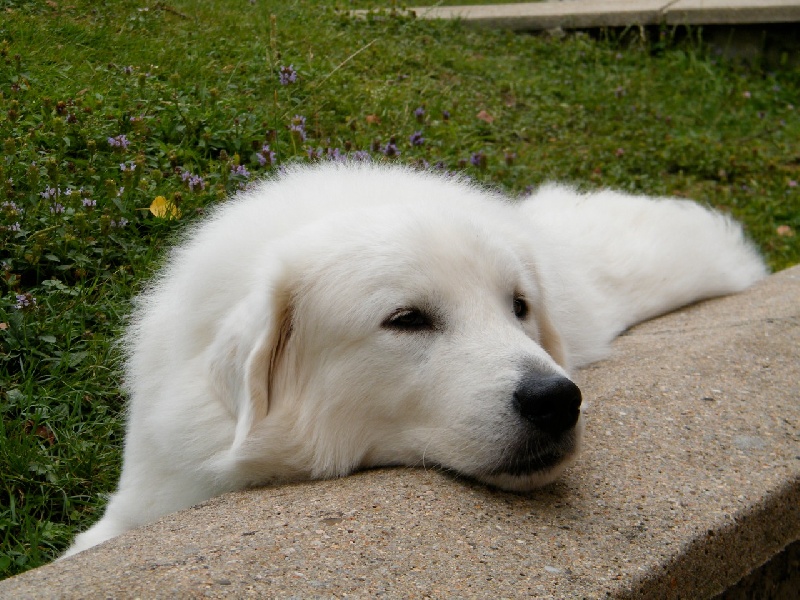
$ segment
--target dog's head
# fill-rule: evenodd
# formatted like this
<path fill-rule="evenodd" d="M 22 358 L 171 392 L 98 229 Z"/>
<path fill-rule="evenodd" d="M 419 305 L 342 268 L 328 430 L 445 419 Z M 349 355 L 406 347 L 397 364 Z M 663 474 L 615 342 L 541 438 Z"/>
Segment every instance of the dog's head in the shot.
<path fill-rule="evenodd" d="M 212 371 L 239 419 L 234 449 L 254 482 L 275 476 L 275 461 L 286 461 L 282 473 L 322 477 L 348 474 L 354 469 L 386 465 L 416 465 L 446 468 L 505 489 L 521 491 L 553 481 L 575 456 L 580 438 L 580 390 L 569 380 L 563 343 L 548 317 L 546 297 L 538 281 L 536 261 L 510 206 L 463 217 L 454 212 L 417 205 L 382 207 L 319 221 L 271 246 L 265 285 L 233 311 L 230 326 L 213 356 Z"/>

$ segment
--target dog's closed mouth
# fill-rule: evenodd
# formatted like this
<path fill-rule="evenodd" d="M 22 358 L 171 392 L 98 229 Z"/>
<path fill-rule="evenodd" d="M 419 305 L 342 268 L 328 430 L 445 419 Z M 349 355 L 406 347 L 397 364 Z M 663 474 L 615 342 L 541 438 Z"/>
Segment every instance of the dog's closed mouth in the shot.
<path fill-rule="evenodd" d="M 559 465 L 572 456 L 576 447 L 576 432 L 572 430 L 560 436 L 559 441 L 541 447 L 542 443 L 538 441 L 539 448 L 524 447 L 511 453 L 499 464 L 491 470 L 488 474 L 492 476 L 502 475 L 525 476 L 547 471 Z M 526 446 L 535 443 L 530 441 Z"/>

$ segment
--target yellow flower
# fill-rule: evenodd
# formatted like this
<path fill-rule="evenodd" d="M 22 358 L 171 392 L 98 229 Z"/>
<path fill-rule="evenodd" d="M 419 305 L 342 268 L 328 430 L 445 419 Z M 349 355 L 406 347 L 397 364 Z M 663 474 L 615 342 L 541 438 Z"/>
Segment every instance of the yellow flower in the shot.
<path fill-rule="evenodd" d="M 157 196 L 151 204 L 149 208 L 150 212 L 156 217 L 164 219 L 178 219 L 181 215 L 181 211 L 173 202 L 169 201 L 163 196 Z"/>

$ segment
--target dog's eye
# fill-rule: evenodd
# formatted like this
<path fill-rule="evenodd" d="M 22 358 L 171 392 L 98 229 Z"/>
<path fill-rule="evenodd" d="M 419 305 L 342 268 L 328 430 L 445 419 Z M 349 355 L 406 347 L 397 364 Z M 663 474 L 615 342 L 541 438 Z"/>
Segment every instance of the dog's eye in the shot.
<path fill-rule="evenodd" d="M 412 308 L 413 309 L 400 309 L 388 317 L 383 323 L 383 327 L 400 331 L 404 331 L 411 332 L 429 330 L 433 329 L 433 322 L 431 318 L 420 310 Z"/>
<path fill-rule="evenodd" d="M 513 307 L 515 316 L 519 319 L 523 319 L 527 316 L 529 309 L 527 303 L 524 298 L 516 297 L 513 302 Z"/>

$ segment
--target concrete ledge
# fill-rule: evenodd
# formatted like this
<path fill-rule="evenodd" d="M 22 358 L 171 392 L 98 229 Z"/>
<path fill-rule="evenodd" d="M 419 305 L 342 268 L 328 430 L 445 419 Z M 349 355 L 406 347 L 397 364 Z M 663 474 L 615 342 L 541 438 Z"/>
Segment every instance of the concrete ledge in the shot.
<path fill-rule="evenodd" d="M 800 1 L 794 0 L 679 0 L 667 6 L 664 12 L 666 23 L 676 25 L 742 24 L 765 23 L 783 23 L 800 21 Z"/>
<path fill-rule="evenodd" d="M 745 294 L 706 302 L 639 326 L 618 340 L 614 356 L 579 374 L 588 400 L 586 448 L 580 462 L 558 483 L 529 495 L 511 495 L 421 469 L 377 470 L 342 479 L 234 493 L 171 516 L 64 561 L 0 582 L 0 597 L 285 597 L 377 596 L 382 593 L 395 597 L 522 597 L 707 598 L 726 589 L 800 537 L 800 266 L 774 275 Z"/>
<path fill-rule="evenodd" d="M 663 0 L 609 0 L 602 2 L 595 2 L 591 0 L 569 0 L 565 1 L 486 5 L 408 8 L 408 11 L 423 19 L 459 19 L 471 25 L 490 28 L 502 28 L 516 30 L 529 30 L 550 29 L 558 27 L 567 28 L 586 28 L 595 27 L 657 24 L 661 19 L 661 11 L 667 2 Z"/>
<path fill-rule="evenodd" d="M 590 0 L 565 0 L 558 1 L 487 5 L 409 8 L 408 12 L 424 19 L 459 19 L 476 26 L 517 30 L 539 30 L 557 28 L 584 28 L 666 24 L 679 25 L 772 23 L 800 22 L 800 0 L 608 0 L 601 2 Z"/>

